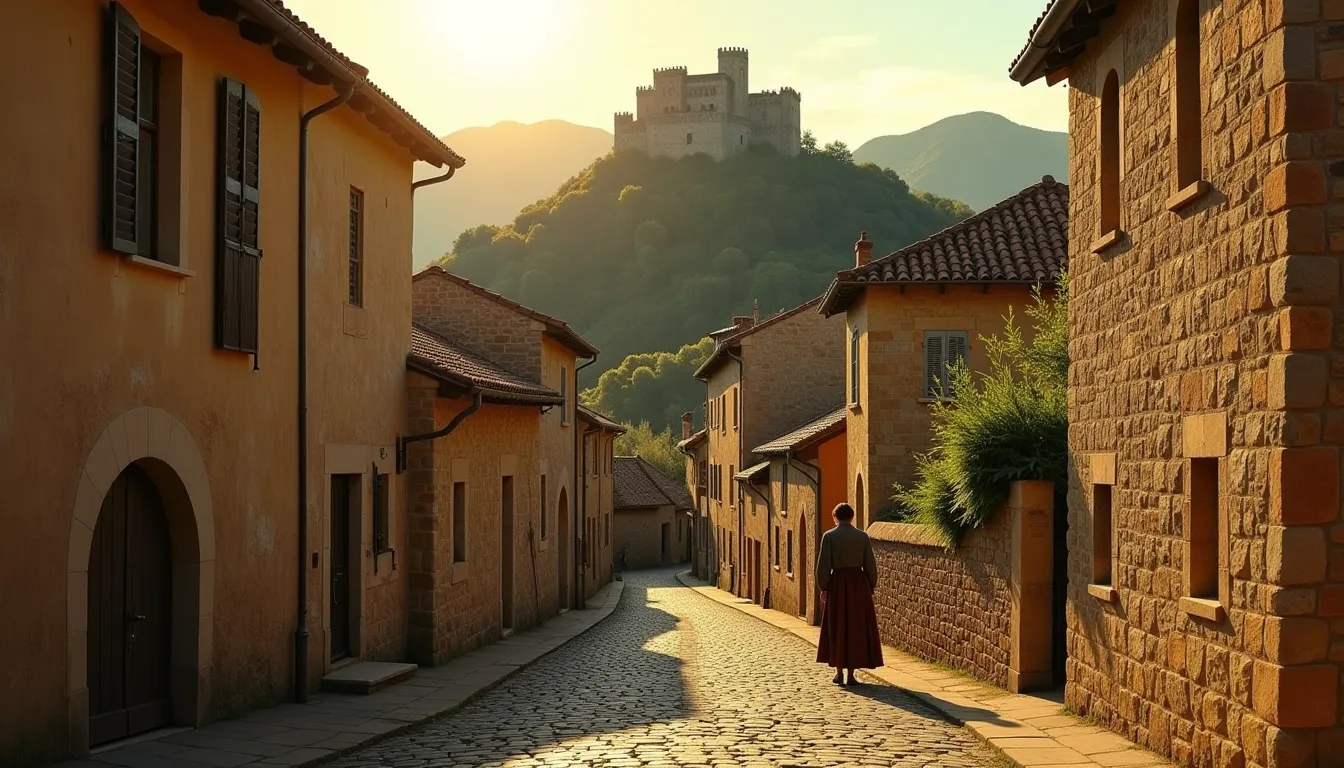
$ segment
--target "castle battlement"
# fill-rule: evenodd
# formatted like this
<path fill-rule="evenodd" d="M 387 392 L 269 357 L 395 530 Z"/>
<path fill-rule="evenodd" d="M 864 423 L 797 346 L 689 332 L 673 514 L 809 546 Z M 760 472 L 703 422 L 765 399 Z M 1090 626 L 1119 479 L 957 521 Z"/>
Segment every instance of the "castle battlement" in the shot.
<path fill-rule="evenodd" d="M 801 99 L 800 93 L 791 87 L 785 86 L 780 89 L 780 93 L 784 95 L 789 95 L 799 100 Z"/>
<path fill-rule="evenodd" d="M 741 47 L 722 47 L 717 50 L 717 66 L 708 72 L 690 75 L 687 66 L 662 67 L 653 69 L 653 85 L 636 86 L 637 112 L 615 112 L 615 151 L 640 150 L 652 156 L 679 157 L 705 153 L 718 160 L 743 151 L 753 144 L 770 144 L 786 155 L 796 155 L 800 149 L 799 96 L 792 88 L 756 93 L 750 93 L 748 49 Z"/>

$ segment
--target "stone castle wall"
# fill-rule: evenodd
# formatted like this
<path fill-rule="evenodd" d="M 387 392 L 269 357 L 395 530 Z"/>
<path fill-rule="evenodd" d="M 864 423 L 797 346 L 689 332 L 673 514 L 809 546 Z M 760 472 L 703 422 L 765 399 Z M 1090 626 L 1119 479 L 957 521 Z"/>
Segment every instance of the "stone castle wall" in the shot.
<path fill-rule="evenodd" d="M 1071 457 L 1068 705 L 1125 736 L 1190 766 L 1336 766 L 1344 750 L 1340 703 L 1344 640 L 1344 526 L 1340 525 L 1338 444 L 1344 439 L 1344 332 L 1337 253 L 1344 250 L 1344 188 L 1336 180 L 1344 144 L 1338 121 L 1339 81 L 1344 78 L 1344 4 L 1247 0 L 1201 5 L 1203 168 L 1210 192 L 1176 212 L 1167 203 L 1176 190 L 1172 105 L 1174 58 L 1171 1 L 1124 4 L 1069 72 L 1071 177 L 1070 438 Z M 1218 596 L 1191 601 L 1185 581 L 1191 567 L 1192 461 L 1216 460 Z M 1100 95 L 1105 74 L 1114 66 L 1120 78 L 1120 241 L 1102 248 L 1098 180 Z M 1098 487 L 1109 486 L 1114 524 L 1111 585 L 1091 585 Z"/>

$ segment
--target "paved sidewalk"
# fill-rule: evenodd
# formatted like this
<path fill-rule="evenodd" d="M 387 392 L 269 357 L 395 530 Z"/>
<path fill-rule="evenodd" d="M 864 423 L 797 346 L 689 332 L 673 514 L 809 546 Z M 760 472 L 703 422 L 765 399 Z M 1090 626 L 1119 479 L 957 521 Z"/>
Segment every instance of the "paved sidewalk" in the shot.
<path fill-rule="evenodd" d="M 307 766 L 366 745 L 461 707 L 607 618 L 615 609 L 623 592 L 624 582 L 612 582 L 587 601 L 585 608 L 554 617 L 539 627 L 519 633 L 466 654 L 440 667 L 420 668 L 412 679 L 369 695 L 313 693 L 308 704 L 290 703 L 252 712 L 236 720 L 221 721 L 199 728 L 162 732 L 97 753 L 88 758 L 60 764 L 59 768 L 106 768 L 110 765 L 131 768 L 170 768 Z"/>
<path fill-rule="evenodd" d="M 1129 768 L 1169 767 L 1175 764 L 1107 730 L 1065 713 L 1060 693 L 1033 695 L 1013 694 L 977 681 L 964 674 L 940 668 L 885 645 L 883 649 L 886 666 L 868 672 L 888 683 L 903 689 L 965 727 L 1012 762 L 1024 768 L 1089 768 L 1122 766 Z M 677 574 L 680 582 L 706 597 L 772 624 L 817 645 L 820 630 L 797 617 L 753 604 L 692 577 L 688 571 Z"/>

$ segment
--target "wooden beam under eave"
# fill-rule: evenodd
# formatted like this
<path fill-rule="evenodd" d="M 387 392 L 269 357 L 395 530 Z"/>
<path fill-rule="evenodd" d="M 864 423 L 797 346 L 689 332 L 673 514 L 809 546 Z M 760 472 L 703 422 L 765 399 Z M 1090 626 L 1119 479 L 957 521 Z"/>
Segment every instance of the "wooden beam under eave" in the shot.
<path fill-rule="evenodd" d="M 199 0 L 198 5 L 201 11 L 209 15 L 235 22 L 240 21 L 243 17 L 243 13 L 237 4 L 231 0 Z"/>
<path fill-rule="evenodd" d="M 271 47 L 272 53 L 276 59 L 304 71 L 311 69 L 314 65 L 313 60 L 299 49 L 282 42 Z"/>
<path fill-rule="evenodd" d="M 301 76 L 313 83 L 319 85 L 329 85 L 335 81 L 334 77 L 327 69 L 317 66 L 313 66 L 312 68 L 300 71 Z"/>
<path fill-rule="evenodd" d="M 376 107 L 370 99 L 360 94 L 356 94 L 349 99 L 346 104 L 348 107 L 358 112 L 368 115 L 372 114 L 376 112 Z"/>
<path fill-rule="evenodd" d="M 393 139 L 399 146 L 409 149 L 414 148 L 417 144 L 416 137 L 409 133 L 403 132 L 398 132 L 391 135 Z"/>
<path fill-rule="evenodd" d="M 1067 66 L 1046 72 L 1046 80 L 1047 86 L 1052 86 L 1069 78 L 1069 68 Z"/>
<path fill-rule="evenodd" d="M 273 46 L 279 44 L 281 39 L 278 33 L 269 27 L 254 20 L 244 19 L 238 22 L 240 35 L 245 39 L 258 45 Z"/>

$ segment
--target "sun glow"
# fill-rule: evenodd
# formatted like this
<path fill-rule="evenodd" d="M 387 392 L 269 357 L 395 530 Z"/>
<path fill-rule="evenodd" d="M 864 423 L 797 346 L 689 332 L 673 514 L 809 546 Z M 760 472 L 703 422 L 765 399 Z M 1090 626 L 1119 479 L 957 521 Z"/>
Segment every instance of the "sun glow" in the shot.
<path fill-rule="evenodd" d="M 448 54 L 461 60 L 462 64 L 483 77 L 511 76 L 530 69 L 556 52 L 568 33 L 568 14 L 564 12 L 562 0 L 456 0 L 436 4 L 441 20 L 454 31 L 444 46 Z"/>

